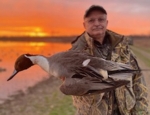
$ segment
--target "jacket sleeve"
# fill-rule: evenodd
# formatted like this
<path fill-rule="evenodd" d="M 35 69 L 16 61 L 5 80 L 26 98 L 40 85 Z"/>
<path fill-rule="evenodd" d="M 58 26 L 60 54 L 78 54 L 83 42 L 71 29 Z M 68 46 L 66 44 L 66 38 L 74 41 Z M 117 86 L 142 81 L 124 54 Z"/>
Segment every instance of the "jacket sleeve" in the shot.
<path fill-rule="evenodd" d="M 132 110 L 132 115 L 148 115 L 148 102 L 147 98 L 148 94 L 148 89 L 147 89 L 144 77 L 142 73 L 142 71 L 138 72 L 137 72 L 133 75 L 132 84 L 133 90 L 135 97 L 135 105 L 133 109 Z M 131 48 L 130 50 L 127 44 L 126 47 L 126 51 L 129 55 L 130 56 L 129 60 L 131 64 L 133 67 L 133 68 L 137 69 L 141 69 L 140 68 L 137 61 L 135 56 L 131 50 Z"/>
<path fill-rule="evenodd" d="M 133 80 L 133 89 L 135 96 L 136 102 L 134 107 L 132 111 L 132 114 L 135 115 L 148 115 L 148 102 L 147 98 L 148 94 L 148 89 L 147 89 L 144 77 L 141 71 L 139 72 L 138 72 L 134 75 Z M 132 53 L 131 52 L 131 56 L 130 59 L 131 57 L 131 62 L 134 67 L 134 68 L 139 69 L 140 69 L 137 62 L 136 58 L 134 57 Z"/>

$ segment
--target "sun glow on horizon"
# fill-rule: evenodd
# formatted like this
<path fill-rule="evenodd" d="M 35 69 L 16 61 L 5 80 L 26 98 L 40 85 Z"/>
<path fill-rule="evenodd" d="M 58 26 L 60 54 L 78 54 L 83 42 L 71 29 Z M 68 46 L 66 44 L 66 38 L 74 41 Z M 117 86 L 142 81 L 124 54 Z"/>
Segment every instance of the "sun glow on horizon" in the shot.
<path fill-rule="evenodd" d="M 143 2 L 143 0 L 139 0 L 136 2 L 131 0 L 131 1 L 126 2 L 126 0 L 117 0 L 117 2 L 109 1 L 105 1 L 101 2 L 97 0 L 89 1 L 85 2 L 81 0 L 74 1 L 50 0 L 30 0 L 32 1 L 24 0 L 19 1 L 13 0 L 15 1 L 9 0 L 1 0 L 0 3 L 0 37 L 20 37 L 24 36 L 31 37 L 57 36 L 74 36 L 82 34 L 84 30 L 83 21 L 83 17 L 85 12 L 93 3 L 99 5 L 103 6 L 106 10 L 108 14 L 108 29 L 109 29 L 117 33 L 119 33 L 125 35 L 150 35 L 150 20 L 149 22 L 150 17 L 149 12 L 150 14 L 150 10 L 149 6 L 150 2 L 149 0 Z"/>
<path fill-rule="evenodd" d="M 35 27 L 33 31 L 28 33 L 30 37 L 36 37 L 34 36 L 42 37 L 50 35 L 42 31 L 43 30 L 39 27 L 36 27 L 36 29 Z"/>
<path fill-rule="evenodd" d="M 23 36 L 36 37 L 36 36 L 39 37 L 49 36 L 49 34 L 43 31 L 44 30 L 40 27 L 10 27 L 8 28 L 3 28 L 5 29 L 0 28 L 0 36 L 8 36 L 6 37 L 11 36 L 9 37 L 18 36 Z"/>
<path fill-rule="evenodd" d="M 30 32 L 28 35 L 31 37 L 37 37 L 35 36 L 40 37 L 48 36 L 48 34 L 40 32 Z"/>

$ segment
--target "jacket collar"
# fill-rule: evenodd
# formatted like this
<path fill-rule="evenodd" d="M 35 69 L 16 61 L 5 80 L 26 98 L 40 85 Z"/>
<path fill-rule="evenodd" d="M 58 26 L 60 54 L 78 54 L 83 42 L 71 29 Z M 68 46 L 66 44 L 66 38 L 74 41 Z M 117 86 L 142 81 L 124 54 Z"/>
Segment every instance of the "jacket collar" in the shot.
<path fill-rule="evenodd" d="M 119 43 L 122 41 L 124 36 L 116 33 L 112 31 L 108 30 L 107 29 L 105 36 L 105 38 L 106 36 L 108 40 L 109 38 L 111 45 L 111 49 L 114 49 L 117 45 Z M 87 32 L 82 33 L 84 34 L 84 37 L 88 45 L 91 49 L 93 49 L 93 45 L 94 39 L 93 38 L 89 36 Z"/>
<path fill-rule="evenodd" d="M 110 36 L 108 37 L 111 43 L 111 46 L 113 50 L 118 44 L 119 43 L 123 40 L 124 36 L 116 33 L 112 31 L 108 30 L 106 31 L 106 35 Z"/>

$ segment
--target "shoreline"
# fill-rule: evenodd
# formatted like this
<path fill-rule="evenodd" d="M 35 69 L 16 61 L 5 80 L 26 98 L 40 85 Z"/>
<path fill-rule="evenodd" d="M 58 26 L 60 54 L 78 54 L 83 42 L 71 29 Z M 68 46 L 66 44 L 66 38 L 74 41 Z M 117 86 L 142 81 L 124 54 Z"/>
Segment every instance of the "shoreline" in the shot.
<path fill-rule="evenodd" d="M 28 88 L 26 93 L 25 93 L 22 91 L 18 91 L 17 94 L 12 95 L 7 98 L 9 99 L 3 100 L 5 101 L 1 104 L 0 105 L 0 111 L 1 115 L 21 115 L 26 115 L 28 112 L 28 115 L 34 115 L 32 114 L 41 115 L 54 115 L 52 111 L 59 112 L 58 110 L 56 111 L 57 108 L 61 110 L 62 110 L 62 114 L 64 112 L 65 113 L 61 115 L 70 115 L 70 113 L 73 114 L 75 113 L 75 110 L 72 103 L 72 99 L 71 96 L 67 96 L 60 92 L 59 87 L 59 86 L 61 83 L 62 82 L 58 79 L 54 77 L 49 77 L 47 80 L 45 77 L 45 79 L 39 82 L 32 87 L 30 87 Z M 65 100 L 67 100 L 63 103 L 61 102 Z M 69 106 L 70 110 L 68 108 Z M 60 106 L 59 108 L 57 107 Z M 67 106 L 66 104 L 67 102 Z"/>
<path fill-rule="evenodd" d="M 57 85 L 57 81 L 55 81 L 57 79 L 55 78 L 51 77 L 47 79 L 46 78 L 41 81 L 37 83 L 33 86 L 32 87 L 28 87 L 26 91 L 25 92 L 21 90 L 19 90 L 16 92 L 14 92 L 14 94 L 9 95 L 8 98 L 7 98 L 2 101 L 4 102 L 0 104 L 0 106 L 4 104 L 11 103 L 11 101 L 16 101 L 18 98 L 19 97 L 25 96 L 31 93 L 34 93 L 35 90 L 39 90 L 36 88 L 39 88 L 40 85 L 44 85 L 47 81 L 52 82 L 54 81 L 54 83 L 56 82 Z"/>
<path fill-rule="evenodd" d="M 0 37 L 0 41 L 4 41 L 17 42 L 57 42 L 66 43 L 70 43 L 77 37 L 75 36 L 65 36 L 67 37 L 63 36 L 61 37 L 57 37 L 53 36 L 55 37 Z"/>

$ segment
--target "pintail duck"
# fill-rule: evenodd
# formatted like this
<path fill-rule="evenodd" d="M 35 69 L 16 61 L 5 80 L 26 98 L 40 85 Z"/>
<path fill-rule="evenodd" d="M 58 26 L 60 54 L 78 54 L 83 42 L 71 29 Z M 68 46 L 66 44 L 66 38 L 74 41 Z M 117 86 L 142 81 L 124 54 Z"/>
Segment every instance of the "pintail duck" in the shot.
<path fill-rule="evenodd" d="M 132 69 L 130 65 L 114 62 L 106 60 L 96 57 L 94 57 L 86 53 L 74 51 L 67 51 L 65 52 L 61 52 L 53 55 L 49 57 L 47 57 L 40 55 L 23 54 L 16 60 L 14 68 L 15 68 L 14 73 L 9 77 L 8 81 L 12 79 L 17 73 L 26 69 L 34 65 L 38 65 L 45 71 L 51 75 L 59 78 L 63 80 L 63 82 L 61 86 L 60 85 L 60 89 L 64 94 L 69 95 L 75 95 L 79 96 L 89 94 L 96 92 L 102 93 L 105 92 L 112 90 L 123 85 L 125 85 L 130 82 L 127 80 L 116 80 L 110 77 L 109 77 L 108 73 L 118 73 L 116 72 L 123 73 L 128 72 L 128 73 L 132 72 Z"/>

